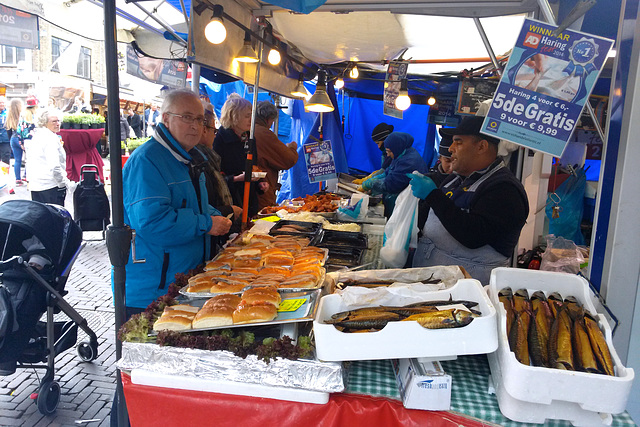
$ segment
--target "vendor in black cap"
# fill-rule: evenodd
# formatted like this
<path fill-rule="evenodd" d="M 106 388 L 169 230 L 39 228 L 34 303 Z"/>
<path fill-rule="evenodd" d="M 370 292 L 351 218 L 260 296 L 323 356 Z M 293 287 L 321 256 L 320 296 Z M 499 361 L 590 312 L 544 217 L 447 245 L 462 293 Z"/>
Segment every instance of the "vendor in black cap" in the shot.
<path fill-rule="evenodd" d="M 438 151 L 439 157 L 438 161 L 434 167 L 430 171 L 427 176 L 429 176 L 435 183 L 438 187 L 452 172 L 451 154 L 449 150 L 454 137 L 442 132 L 446 129 L 441 128 L 439 131 L 441 138 Z"/>
<path fill-rule="evenodd" d="M 391 163 L 393 159 L 386 154 L 386 150 L 384 146 L 384 142 L 389 135 L 393 132 L 394 127 L 383 122 L 375 126 L 372 132 L 371 138 L 375 142 L 382 153 L 382 157 L 381 168 L 373 172 L 369 175 L 363 178 L 354 180 L 353 184 L 361 185 L 365 181 L 382 173 Z"/>
<path fill-rule="evenodd" d="M 446 134 L 454 136 L 450 149 L 453 173 L 449 175 L 439 187 L 428 177 L 413 176 L 411 180 L 412 191 L 415 196 L 426 201 L 429 211 L 426 220 L 420 225 L 422 233 L 413 260 L 413 267 L 444 265 L 459 265 L 465 268 L 470 275 L 484 284 L 488 284 L 491 270 L 496 267 L 507 266 L 515 248 L 529 212 L 527 197 L 522 185 L 497 156 L 499 139 L 480 133 L 484 117 L 465 117 L 458 127 L 441 130 Z"/>

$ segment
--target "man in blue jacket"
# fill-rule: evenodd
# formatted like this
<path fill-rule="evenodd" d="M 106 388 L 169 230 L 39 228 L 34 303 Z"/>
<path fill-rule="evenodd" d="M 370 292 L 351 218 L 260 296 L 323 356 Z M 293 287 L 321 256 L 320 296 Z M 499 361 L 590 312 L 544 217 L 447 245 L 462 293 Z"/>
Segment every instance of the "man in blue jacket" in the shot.
<path fill-rule="evenodd" d="M 202 166 L 194 161 L 196 146 L 200 141 L 205 118 L 202 104 L 195 93 L 185 90 L 177 90 L 167 94 L 162 107 L 161 122 L 157 126 L 152 138 L 133 152 L 123 170 L 124 221 L 136 231 L 136 257 L 146 262 L 134 264 L 131 255 L 126 266 L 126 302 L 127 316 L 143 311 L 155 299 L 165 294 L 176 273 L 184 273 L 209 259 L 210 240 L 207 235 L 223 235 L 229 231 L 232 222 L 208 204 L 208 198 Z"/>

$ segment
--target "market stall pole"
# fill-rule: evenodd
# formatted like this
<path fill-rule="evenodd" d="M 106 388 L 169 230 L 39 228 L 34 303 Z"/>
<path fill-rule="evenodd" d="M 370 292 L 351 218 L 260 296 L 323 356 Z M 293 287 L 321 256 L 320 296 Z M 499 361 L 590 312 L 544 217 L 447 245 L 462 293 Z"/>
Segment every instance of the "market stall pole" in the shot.
<path fill-rule="evenodd" d="M 256 65 L 256 73 L 253 98 L 253 104 L 251 120 L 250 135 L 246 143 L 244 148 L 246 155 L 244 182 L 244 186 L 242 220 L 242 229 L 244 230 L 248 228 L 248 213 L 250 194 L 250 188 L 252 176 L 253 164 L 253 153 L 255 145 L 255 129 L 256 111 L 258 99 L 260 72 L 261 68 L 263 44 L 261 36 L 258 46 L 258 61 Z M 262 36 L 264 37 L 264 28 Z"/>
<path fill-rule="evenodd" d="M 113 280 L 115 315 L 115 335 L 126 319 L 124 303 L 125 287 L 125 266 L 127 262 L 132 235 L 132 231 L 124 222 L 122 167 L 121 157 L 113 154 L 110 158 L 111 165 L 112 213 L 112 224 L 107 228 L 106 241 L 110 261 L 113 266 Z M 115 0 L 105 0 L 103 4 L 104 10 L 105 46 L 105 60 L 106 68 L 108 113 L 109 117 L 119 117 L 119 91 L 116 32 L 116 9 Z M 117 426 L 125 427 L 129 424 L 120 372 L 116 371 L 117 385 L 114 405 L 117 412 Z M 110 153 L 120 153 L 120 126 L 115 120 L 111 120 L 107 123 L 110 136 L 109 143 Z M 116 339 L 116 360 L 121 357 L 122 345 L 120 341 Z"/>

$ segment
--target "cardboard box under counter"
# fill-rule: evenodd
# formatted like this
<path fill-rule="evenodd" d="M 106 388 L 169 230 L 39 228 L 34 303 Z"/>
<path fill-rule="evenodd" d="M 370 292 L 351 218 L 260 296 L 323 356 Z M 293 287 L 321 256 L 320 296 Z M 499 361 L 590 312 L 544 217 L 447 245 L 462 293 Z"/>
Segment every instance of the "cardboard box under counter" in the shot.
<path fill-rule="evenodd" d="M 391 361 L 394 371 L 403 403 L 404 407 L 409 409 L 432 410 L 450 410 L 451 398 L 452 377 L 444 372 L 441 365 L 438 361 L 422 361 L 413 357 L 412 359 L 395 359 Z"/>

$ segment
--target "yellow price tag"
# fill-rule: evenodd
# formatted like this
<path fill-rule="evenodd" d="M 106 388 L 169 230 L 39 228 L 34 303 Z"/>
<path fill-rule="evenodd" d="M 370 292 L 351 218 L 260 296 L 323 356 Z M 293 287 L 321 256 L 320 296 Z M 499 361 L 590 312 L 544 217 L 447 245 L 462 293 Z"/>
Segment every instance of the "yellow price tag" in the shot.
<path fill-rule="evenodd" d="M 254 219 L 253 222 L 255 222 L 259 220 L 262 220 L 272 222 L 277 222 L 281 220 L 281 218 L 276 215 L 272 215 L 272 216 L 265 217 Z"/>
<path fill-rule="evenodd" d="M 306 298 L 295 299 L 291 298 L 293 299 L 286 299 L 282 301 L 278 309 L 279 312 L 291 312 L 295 311 L 301 307 L 307 300 Z"/>

